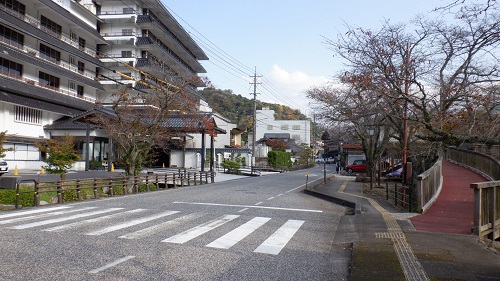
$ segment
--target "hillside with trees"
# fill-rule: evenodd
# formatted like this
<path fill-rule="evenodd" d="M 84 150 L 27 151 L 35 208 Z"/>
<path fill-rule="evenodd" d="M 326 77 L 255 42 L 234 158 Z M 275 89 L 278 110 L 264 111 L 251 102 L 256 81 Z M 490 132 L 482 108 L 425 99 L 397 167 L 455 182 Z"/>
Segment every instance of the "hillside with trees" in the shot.
<path fill-rule="evenodd" d="M 248 128 L 246 130 L 251 130 L 253 126 L 253 112 L 254 108 L 253 99 L 234 94 L 231 90 L 225 90 L 213 88 L 205 88 L 199 92 L 207 102 L 214 112 L 219 113 L 240 127 Z M 298 110 L 283 105 L 268 103 L 257 100 L 257 108 L 258 110 L 266 107 L 275 111 L 275 116 L 276 120 L 305 120 L 308 118 Z"/>

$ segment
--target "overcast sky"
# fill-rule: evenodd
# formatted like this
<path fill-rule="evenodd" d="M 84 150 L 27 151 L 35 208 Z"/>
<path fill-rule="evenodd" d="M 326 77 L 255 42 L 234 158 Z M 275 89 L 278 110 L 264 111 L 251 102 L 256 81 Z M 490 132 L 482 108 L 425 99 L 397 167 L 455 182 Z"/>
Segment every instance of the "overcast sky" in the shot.
<path fill-rule="evenodd" d="M 345 34 L 347 25 L 375 29 L 379 28 L 384 20 L 389 20 L 394 23 L 407 22 L 418 14 L 429 15 L 433 8 L 447 4 L 452 0 L 342 0 L 252 0 L 163 0 L 164 4 L 196 41 L 209 57 L 209 61 L 200 61 L 207 71 L 206 75 L 212 82 L 216 88 L 232 90 L 236 94 L 252 98 L 253 87 L 249 82 L 256 67 L 258 75 L 264 76 L 258 79 L 257 99 L 290 106 L 306 114 L 311 115 L 307 99 L 304 92 L 312 86 L 321 84 L 332 79 L 342 66 L 341 62 L 325 44 L 323 38 L 336 39 L 338 34 Z"/>

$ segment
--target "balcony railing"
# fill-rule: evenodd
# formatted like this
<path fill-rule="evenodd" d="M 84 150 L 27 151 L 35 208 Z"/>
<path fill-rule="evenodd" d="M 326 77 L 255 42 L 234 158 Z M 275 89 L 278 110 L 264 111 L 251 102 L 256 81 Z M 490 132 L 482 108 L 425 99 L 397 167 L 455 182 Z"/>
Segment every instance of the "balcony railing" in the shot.
<path fill-rule="evenodd" d="M 45 61 L 59 66 L 63 68 L 71 71 L 77 73 L 90 79 L 95 79 L 95 72 L 90 71 L 86 69 L 83 71 L 79 70 L 77 66 L 69 63 L 65 61 L 55 59 L 55 58 L 48 56 L 40 52 L 36 49 L 30 46 L 22 45 L 17 42 L 4 37 L 0 35 L 0 42 L 6 44 L 19 50 L 23 50 L 24 52 L 41 59 Z"/>
<path fill-rule="evenodd" d="M 70 91 L 57 88 L 44 84 L 40 83 L 37 81 L 25 78 L 19 75 L 14 74 L 3 71 L 0 70 L 0 75 L 9 79 L 25 82 L 30 85 L 46 89 L 57 93 L 87 101 L 94 103 L 97 100 L 94 98 L 86 97 Z"/>
<path fill-rule="evenodd" d="M 57 39 L 74 47 L 93 57 L 96 57 L 97 52 L 94 50 L 85 46 L 85 47 L 79 45 L 78 41 L 72 40 L 71 37 L 64 33 L 58 33 L 51 30 L 41 25 L 40 21 L 37 18 L 27 14 L 22 14 L 5 6 L 0 4 L 0 10 L 4 11 L 15 17 L 16 17 L 25 22 L 36 28 L 41 30 Z"/>

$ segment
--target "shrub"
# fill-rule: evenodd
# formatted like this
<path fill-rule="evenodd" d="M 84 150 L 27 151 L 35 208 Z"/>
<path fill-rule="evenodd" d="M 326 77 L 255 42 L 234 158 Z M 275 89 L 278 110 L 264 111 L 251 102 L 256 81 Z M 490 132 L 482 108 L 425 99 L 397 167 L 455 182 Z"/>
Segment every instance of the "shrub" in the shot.
<path fill-rule="evenodd" d="M 278 151 L 269 151 L 268 154 L 268 162 L 270 166 L 275 167 L 288 167 L 292 165 L 291 156 L 290 158 L 290 153 L 286 152 Z"/>
<path fill-rule="evenodd" d="M 222 162 L 222 166 L 226 169 L 228 173 L 237 173 L 238 170 L 240 166 L 238 162 L 231 160 L 225 160 Z"/>

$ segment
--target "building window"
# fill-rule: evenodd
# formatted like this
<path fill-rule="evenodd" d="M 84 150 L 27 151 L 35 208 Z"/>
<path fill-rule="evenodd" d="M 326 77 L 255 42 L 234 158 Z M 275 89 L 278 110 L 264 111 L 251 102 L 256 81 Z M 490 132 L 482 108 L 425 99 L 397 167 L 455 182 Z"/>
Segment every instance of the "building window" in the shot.
<path fill-rule="evenodd" d="M 133 30 L 131 29 L 122 29 L 122 35 L 127 36 L 132 36 L 133 34 Z"/>
<path fill-rule="evenodd" d="M 76 64 L 76 58 L 73 56 L 69 56 L 69 59 L 70 65 L 75 66 Z"/>
<path fill-rule="evenodd" d="M 121 57 L 124 58 L 131 58 L 132 56 L 132 51 L 122 51 L 121 53 Z"/>
<path fill-rule="evenodd" d="M 46 56 L 55 60 L 58 62 L 59 62 L 61 57 L 61 53 L 58 51 L 43 44 L 40 44 L 40 52 Z"/>
<path fill-rule="evenodd" d="M 77 88 L 77 96 L 79 97 L 83 97 L 84 95 L 84 87 L 80 85 L 78 85 Z"/>
<path fill-rule="evenodd" d="M 273 125 L 267 125 L 267 130 L 269 130 L 269 131 L 273 130 Z"/>
<path fill-rule="evenodd" d="M 78 36 L 75 32 L 71 31 L 70 34 L 71 41 L 76 42 L 77 42 Z"/>
<path fill-rule="evenodd" d="M 34 124 L 42 124 L 42 111 L 40 110 L 35 109 L 21 106 L 15 106 L 15 121 L 20 122 Z"/>
<path fill-rule="evenodd" d="M 43 86 L 49 86 L 54 88 L 59 89 L 60 84 L 60 80 L 59 78 L 49 74 L 43 72 L 39 72 L 39 84 Z"/>
<path fill-rule="evenodd" d="M 85 64 L 83 62 L 79 61 L 78 62 L 78 72 L 81 74 L 83 74 L 85 69 Z"/>
<path fill-rule="evenodd" d="M 294 130 L 300 130 L 300 125 L 293 125 L 292 128 Z"/>
<path fill-rule="evenodd" d="M 25 44 L 24 43 L 24 35 L 17 32 L 9 28 L 2 25 L 0 25 L 0 37 L 4 37 L 9 40 L 12 41 L 13 41 L 21 45 Z"/>
<path fill-rule="evenodd" d="M 281 125 L 281 130 L 289 130 L 289 126 L 287 125 Z"/>
<path fill-rule="evenodd" d="M 22 76 L 23 66 L 23 65 L 17 63 L 0 57 L 0 72 L 4 74 L 18 76 Z"/>
<path fill-rule="evenodd" d="M 86 45 L 86 40 L 80 37 L 79 37 L 78 41 L 79 47 L 81 50 L 84 50 Z"/>
<path fill-rule="evenodd" d="M 59 35 L 63 34 L 62 33 L 62 29 L 61 25 L 58 24 L 47 18 L 42 15 L 41 18 L 41 26 L 42 26 L 55 33 Z"/>
<path fill-rule="evenodd" d="M 12 10 L 13 10 L 23 15 L 25 15 L 25 5 L 15 0 L 0 0 L 0 4 L 1 4 Z"/>
<path fill-rule="evenodd" d="M 132 8 L 126 7 L 128 8 L 123 8 L 123 14 L 132 14 L 134 13 L 134 9 Z"/>
<path fill-rule="evenodd" d="M 76 83 L 73 81 L 69 81 L 69 85 L 68 87 L 70 92 L 76 92 Z"/>

